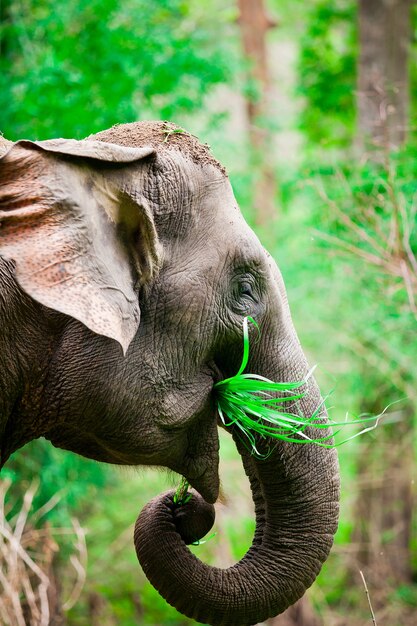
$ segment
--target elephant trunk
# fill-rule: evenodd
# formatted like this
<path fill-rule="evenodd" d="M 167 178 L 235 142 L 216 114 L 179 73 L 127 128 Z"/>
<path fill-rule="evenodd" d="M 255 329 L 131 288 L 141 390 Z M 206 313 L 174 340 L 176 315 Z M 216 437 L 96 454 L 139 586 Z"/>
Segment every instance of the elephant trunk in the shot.
<path fill-rule="evenodd" d="M 303 595 L 306 589 L 312 584 L 329 552 L 337 526 L 339 485 L 337 456 L 335 450 L 321 448 L 312 444 L 301 445 L 285 443 L 279 444 L 267 460 L 256 460 L 235 437 L 252 490 L 256 517 L 256 531 L 252 545 L 242 560 L 228 569 L 220 569 L 203 564 L 190 552 L 178 531 L 173 514 L 172 497 L 163 496 L 155 499 L 144 508 L 137 521 L 135 531 L 135 544 L 139 560 L 147 576 L 163 597 L 179 611 L 199 622 L 220 626 L 249 626 L 281 613 Z"/>

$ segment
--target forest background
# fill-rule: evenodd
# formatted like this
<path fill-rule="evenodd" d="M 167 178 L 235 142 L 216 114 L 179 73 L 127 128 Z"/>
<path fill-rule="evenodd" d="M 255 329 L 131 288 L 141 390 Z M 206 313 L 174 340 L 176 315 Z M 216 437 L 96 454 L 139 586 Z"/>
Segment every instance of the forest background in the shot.
<path fill-rule="evenodd" d="M 214 155 L 226 166 L 242 211 L 277 261 L 283 273 L 295 324 L 323 391 L 332 417 L 338 420 L 363 413 L 386 414 L 378 429 L 340 447 L 342 497 L 341 520 L 333 551 L 317 581 L 299 604 L 268 624 L 287 626 L 360 626 L 374 623 L 360 570 L 363 574 L 378 626 L 407 626 L 416 623 L 417 604 L 416 409 L 417 355 L 416 114 L 417 97 L 416 12 L 412 0 L 268 0 L 124 0 L 1 0 L 0 129 L 8 139 L 64 137 L 81 138 L 115 124 L 143 119 L 166 119 L 176 122 L 211 145 Z M 110 468 L 58 450 L 40 439 L 16 453 L 3 472 L 0 485 L 0 569 L 10 575 L 0 579 L 0 623 L 9 624 L 42 623 L 42 610 L 50 613 L 49 624 L 75 626 L 183 625 L 193 623 L 168 606 L 146 581 L 138 565 L 132 544 L 132 527 L 140 508 L 152 497 L 179 479 L 156 471 Z M 254 526 L 248 487 L 230 439 L 222 435 L 222 482 L 228 500 L 217 508 L 216 535 L 193 551 L 205 560 L 225 567 L 242 556 L 250 544 Z M 11 532 L 21 545 L 20 558 L 12 551 Z M 48 582 L 47 610 L 41 596 Z M 32 557 L 33 568 L 23 556 Z"/>

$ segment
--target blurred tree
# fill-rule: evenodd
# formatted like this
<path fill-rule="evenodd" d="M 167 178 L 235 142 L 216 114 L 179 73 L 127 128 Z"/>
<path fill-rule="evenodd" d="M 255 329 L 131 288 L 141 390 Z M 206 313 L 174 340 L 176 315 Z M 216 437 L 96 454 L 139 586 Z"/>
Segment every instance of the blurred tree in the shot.
<path fill-rule="evenodd" d="M 409 100 L 410 96 L 409 59 L 411 40 L 411 7 L 414 0 L 358 0 L 358 9 L 359 49 L 357 105 L 358 109 L 358 131 L 357 138 L 359 146 L 363 149 L 371 144 L 388 148 L 398 146 L 405 140 L 409 126 Z"/>
<path fill-rule="evenodd" d="M 417 19 L 416 3 L 410 0 L 316 0 L 310 4 L 306 14 L 306 27 L 301 35 L 298 92 L 306 101 L 299 121 L 307 139 L 316 147 L 318 141 L 324 147 L 342 147 L 351 146 L 356 132 L 357 143 L 363 148 L 366 138 L 387 144 L 397 145 L 403 141 L 413 119 L 417 102 L 416 64 L 410 64 L 415 48 L 414 30 Z"/>
<path fill-rule="evenodd" d="M 374 435 L 364 437 L 356 444 L 357 458 L 355 485 L 356 498 L 353 508 L 353 528 L 349 564 L 345 571 L 347 585 L 356 586 L 358 569 L 363 569 L 372 591 L 375 609 L 387 611 L 392 598 L 402 589 L 411 589 L 416 576 L 415 543 L 417 521 L 415 488 L 417 428 L 417 374 L 413 365 L 417 344 L 415 329 L 417 314 L 415 303 L 417 296 L 417 247 L 414 196 L 416 189 L 415 163 L 407 149 L 390 157 L 387 163 L 344 164 L 343 169 L 323 178 L 322 198 L 328 209 L 327 216 L 320 210 L 319 219 L 327 224 L 325 237 L 333 252 L 337 251 L 348 259 L 344 270 L 348 292 L 341 291 L 338 322 L 345 334 L 345 347 L 352 352 L 351 373 L 352 394 L 356 394 L 360 412 L 378 415 L 386 411 L 389 415 Z"/>
<path fill-rule="evenodd" d="M 322 146 L 350 146 L 354 141 L 355 102 L 355 67 L 358 71 L 359 92 L 357 99 L 358 143 L 363 147 L 376 140 L 384 151 L 384 164 L 357 165 L 345 162 L 335 173 L 332 167 L 323 168 L 328 193 L 329 171 L 333 172 L 331 199 L 321 195 L 330 208 L 331 221 L 323 223 L 322 209 L 314 217 L 327 233 L 332 249 L 351 256 L 345 268 L 351 292 L 348 300 L 341 295 L 338 323 L 343 326 L 342 318 L 346 319 L 346 347 L 352 351 L 352 393 L 357 396 L 360 410 L 378 415 L 393 400 L 405 398 L 397 410 L 392 409 L 393 423 L 378 430 L 375 439 L 368 437 L 357 444 L 358 456 L 355 481 L 357 494 L 354 510 L 352 542 L 356 549 L 350 553 L 349 574 L 352 586 L 357 585 L 357 567 L 364 568 L 377 608 L 395 614 L 391 601 L 401 589 L 411 590 L 416 575 L 415 542 L 416 517 L 414 513 L 416 498 L 413 480 L 416 470 L 417 411 L 416 380 L 411 356 L 417 348 L 412 329 L 415 325 L 417 292 L 416 225 L 414 208 L 415 178 L 413 150 L 390 156 L 390 149 L 405 140 L 409 125 L 410 93 L 415 96 L 415 86 L 409 82 L 408 52 L 411 42 L 412 1 L 359 0 L 358 5 L 350 0 L 325 1 L 319 0 L 311 10 L 300 60 L 300 84 L 306 103 L 302 116 L 303 126 L 310 141 L 320 141 Z M 359 47 L 356 41 L 355 22 L 359 31 Z M 356 389 L 354 371 L 358 372 Z"/>
<path fill-rule="evenodd" d="M 276 187 L 274 169 L 270 158 L 271 146 L 270 131 L 265 126 L 265 119 L 268 113 L 268 94 L 270 87 L 270 79 L 268 69 L 268 59 L 266 36 L 269 29 L 277 25 L 267 14 L 264 5 L 264 0 L 238 0 L 239 14 L 239 22 L 244 53 L 249 62 L 250 82 L 252 88 L 247 90 L 246 97 L 246 106 L 250 145 L 253 153 L 251 155 L 257 170 L 253 200 L 256 221 L 260 225 L 268 224 L 276 217 L 275 198 Z"/>

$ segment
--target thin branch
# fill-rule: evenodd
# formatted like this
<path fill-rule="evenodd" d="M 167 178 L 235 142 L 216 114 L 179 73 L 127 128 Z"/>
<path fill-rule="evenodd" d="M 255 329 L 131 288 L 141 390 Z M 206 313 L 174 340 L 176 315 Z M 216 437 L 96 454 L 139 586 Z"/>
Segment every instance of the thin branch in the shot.
<path fill-rule="evenodd" d="M 23 505 L 20 510 L 18 515 L 13 534 L 16 540 L 16 541 L 20 542 L 24 529 L 26 525 L 27 519 L 32 505 L 33 499 L 37 490 L 39 482 L 36 484 L 32 484 L 29 489 L 25 492 L 23 501 Z"/>
<path fill-rule="evenodd" d="M 77 578 L 68 600 L 64 603 L 63 608 L 64 610 L 68 610 L 74 606 L 80 596 L 85 583 L 87 572 L 87 564 L 88 556 L 85 538 L 85 530 L 80 525 L 77 519 L 73 519 L 72 522 L 77 541 L 75 546 L 78 551 L 79 559 L 74 555 L 71 556 L 70 560 L 77 574 Z"/>
<path fill-rule="evenodd" d="M 404 260 L 401 260 L 400 264 L 405 285 L 408 297 L 410 308 L 415 317 L 417 318 L 417 309 L 415 301 L 415 295 L 413 287 L 413 283 L 409 268 L 407 264 Z"/>
<path fill-rule="evenodd" d="M 21 606 L 20 604 L 19 595 L 8 580 L 0 569 L 0 582 L 7 596 L 10 600 L 12 604 L 14 611 L 14 616 L 17 621 L 17 626 L 25 626 L 25 622 Z"/>
<path fill-rule="evenodd" d="M 375 617 L 372 606 L 369 593 L 366 582 L 363 572 L 360 569 L 359 572 L 362 579 L 366 594 L 371 615 L 373 623 L 374 626 L 377 626 L 376 618 Z"/>
<path fill-rule="evenodd" d="M 60 501 L 62 497 L 62 491 L 56 493 L 42 506 L 31 516 L 32 522 L 37 522 L 41 518 L 52 510 Z"/>
<path fill-rule="evenodd" d="M 360 257 L 372 264 L 378 267 L 384 267 L 384 259 L 376 255 L 366 251 L 353 244 L 351 244 L 340 238 L 336 236 L 328 234 L 318 230 L 314 230 L 315 234 L 322 239 L 335 244 L 340 248 L 344 249 L 348 252 L 355 255 Z"/>
<path fill-rule="evenodd" d="M 404 207 L 401 208 L 401 214 L 403 226 L 403 245 L 411 266 L 415 275 L 417 276 L 417 261 L 416 257 L 411 248 L 410 241 L 412 229 L 410 229 L 410 221 L 414 222 L 415 216 L 415 212 L 414 210 L 411 216 L 411 220 L 409 220 L 406 211 Z"/>
<path fill-rule="evenodd" d="M 26 575 L 21 577 L 21 583 L 25 596 L 28 605 L 32 614 L 33 618 L 39 622 L 39 610 L 36 603 L 36 596 L 34 592 L 30 583 L 30 578 Z"/>
<path fill-rule="evenodd" d="M 31 558 L 11 533 L 5 528 L 0 526 L 0 532 L 10 543 L 12 547 L 20 557 L 26 564 L 38 577 L 46 586 L 49 584 L 49 579 L 45 574 Z"/>

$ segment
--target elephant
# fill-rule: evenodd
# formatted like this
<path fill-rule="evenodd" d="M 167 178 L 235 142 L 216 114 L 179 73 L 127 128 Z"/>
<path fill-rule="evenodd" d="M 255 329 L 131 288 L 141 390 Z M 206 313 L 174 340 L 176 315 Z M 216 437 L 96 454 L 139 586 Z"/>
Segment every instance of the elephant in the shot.
<path fill-rule="evenodd" d="M 259 338 L 252 342 L 247 370 L 277 381 L 304 380 L 310 370 L 292 323 L 283 280 L 278 267 L 241 215 L 226 172 L 205 144 L 173 123 L 144 121 L 117 125 L 83 139 L 0 141 L 0 389 L 1 467 L 13 452 L 35 438 L 44 437 L 55 446 L 108 464 L 160 466 L 184 476 L 193 489 L 190 502 L 176 503 L 171 491 L 156 497 L 141 513 L 135 527 L 135 545 L 142 567 L 161 595 L 181 612 L 198 622 L 221 626 L 252 625 L 278 614 L 296 601 L 314 581 L 328 555 L 338 522 L 339 476 L 337 455 L 334 448 L 283 442 L 273 445 L 267 458 L 254 457 L 232 424 L 226 428 L 233 436 L 250 483 L 257 522 L 252 544 L 242 559 L 228 570 L 209 566 L 196 559 L 187 546 L 191 537 L 204 534 L 214 521 L 213 506 L 219 496 L 219 418 L 213 391 L 215 384 L 236 373 L 242 356 L 242 320 L 250 315 L 259 326 Z M 320 407 L 322 421 L 328 420 L 316 382 L 310 378 L 300 405 L 306 418 Z"/>

